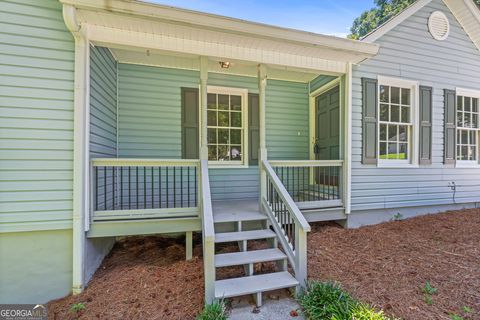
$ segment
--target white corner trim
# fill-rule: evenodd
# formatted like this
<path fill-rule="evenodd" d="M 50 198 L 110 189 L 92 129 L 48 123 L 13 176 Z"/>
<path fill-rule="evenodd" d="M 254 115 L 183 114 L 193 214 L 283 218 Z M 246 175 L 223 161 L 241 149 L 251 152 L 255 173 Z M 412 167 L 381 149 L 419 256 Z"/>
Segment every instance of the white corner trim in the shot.
<path fill-rule="evenodd" d="M 407 8 L 399 14 L 392 18 L 382 25 L 365 36 L 360 40 L 362 41 L 370 43 L 374 42 L 382 36 L 384 35 L 401 23 L 414 14 L 419 10 L 432 1 L 433 0 L 419 0 L 414 3 Z"/>

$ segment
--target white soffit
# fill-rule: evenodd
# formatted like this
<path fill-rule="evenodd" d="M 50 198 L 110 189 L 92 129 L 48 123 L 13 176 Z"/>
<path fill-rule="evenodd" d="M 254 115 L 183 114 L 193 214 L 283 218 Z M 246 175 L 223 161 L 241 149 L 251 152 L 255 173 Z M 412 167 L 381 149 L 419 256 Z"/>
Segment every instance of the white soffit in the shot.
<path fill-rule="evenodd" d="M 133 1 L 119 0 L 61 0 L 62 3 L 72 5 L 77 9 L 77 22 L 87 29 L 90 40 L 104 45 L 115 44 L 130 47 L 150 48 L 165 51 L 257 62 L 332 72 L 345 72 L 347 62 L 358 63 L 375 55 L 379 49 L 377 45 L 335 37 L 271 26 L 187 10 Z"/>
<path fill-rule="evenodd" d="M 199 70 L 200 66 L 199 56 L 189 55 L 170 55 L 158 52 L 153 52 L 149 50 L 138 50 L 110 49 L 118 62 L 122 63 L 160 67 L 193 70 Z M 301 71 L 294 68 L 275 66 L 268 66 L 268 78 L 273 79 L 290 81 L 306 83 L 316 78 L 320 73 Z M 228 69 L 221 67 L 219 61 L 211 58 L 209 61 L 209 72 L 228 74 L 252 77 L 257 77 L 257 65 L 254 63 L 246 63 L 242 61 L 228 61 L 231 63 Z"/>
<path fill-rule="evenodd" d="M 462 26 L 466 32 L 472 40 L 478 49 L 480 50 L 480 9 L 474 4 L 472 0 L 444 0 L 445 3 Z"/>

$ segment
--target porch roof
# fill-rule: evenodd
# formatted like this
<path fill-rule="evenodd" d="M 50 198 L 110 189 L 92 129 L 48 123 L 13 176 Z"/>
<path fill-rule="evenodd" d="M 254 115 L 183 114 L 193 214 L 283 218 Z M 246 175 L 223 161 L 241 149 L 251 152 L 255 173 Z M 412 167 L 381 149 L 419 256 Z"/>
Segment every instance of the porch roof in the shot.
<path fill-rule="evenodd" d="M 276 66 L 284 66 L 306 70 L 312 70 L 335 74 L 346 72 L 346 63 L 358 63 L 377 54 L 379 49 L 378 45 L 336 37 L 257 23 L 221 16 L 161 5 L 129 0 L 60 0 L 64 5 L 64 16 L 69 14 L 74 15 L 64 19 L 72 19 L 77 26 L 86 33 L 89 40 L 97 44 L 119 49 L 138 48 L 162 52 L 178 53 L 260 63 Z"/>

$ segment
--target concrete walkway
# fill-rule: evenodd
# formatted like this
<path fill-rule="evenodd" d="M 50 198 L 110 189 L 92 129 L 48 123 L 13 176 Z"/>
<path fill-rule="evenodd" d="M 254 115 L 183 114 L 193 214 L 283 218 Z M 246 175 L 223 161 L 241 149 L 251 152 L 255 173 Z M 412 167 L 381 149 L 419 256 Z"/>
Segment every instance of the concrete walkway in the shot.
<path fill-rule="evenodd" d="M 264 293 L 262 307 L 256 308 L 252 298 L 248 296 L 232 299 L 231 304 L 232 309 L 229 316 L 229 319 L 234 320 L 290 320 L 294 319 L 296 320 L 305 319 L 301 314 L 300 307 L 296 301 L 288 295 L 285 290 L 280 291 L 269 293 Z M 296 312 L 297 316 L 293 316 Z"/>

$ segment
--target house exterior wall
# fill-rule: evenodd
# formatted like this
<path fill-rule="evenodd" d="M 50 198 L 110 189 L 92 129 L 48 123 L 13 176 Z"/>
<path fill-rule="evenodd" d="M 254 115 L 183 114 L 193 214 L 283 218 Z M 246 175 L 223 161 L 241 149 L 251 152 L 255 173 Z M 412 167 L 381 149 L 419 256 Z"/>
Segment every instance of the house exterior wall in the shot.
<path fill-rule="evenodd" d="M 117 63 L 109 50 L 101 47 L 90 46 L 90 130 L 89 134 L 90 138 L 89 145 L 90 158 L 103 158 L 101 157 L 114 158 L 117 156 Z M 84 274 L 85 282 L 88 282 L 105 257 L 114 245 L 115 241 L 115 237 L 94 239 L 86 238 L 84 251 L 85 255 Z M 99 190 L 102 190 L 104 182 L 102 178 L 98 182 Z M 112 200 L 113 194 L 109 193 L 107 196 L 107 201 Z M 97 198 L 104 199 L 102 191 Z M 107 183 L 111 185 L 114 182 L 109 178 Z M 103 202 L 98 204 L 102 206 Z"/>
<path fill-rule="evenodd" d="M 90 158 L 107 157 L 117 157 L 117 63 L 108 49 L 100 47 L 91 47 L 90 52 Z"/>
<path fill-rule="evenodd" d="M 457 186 L 455 202 L 459 204 L 478 202 L 480 198 L 480 168 L 456 168 L 452 165 L 443 165 L 444 131 L 444 107 L 443 90 L 460 87 L 480 90 L 480 53 L 458 23 L 452 14 L 441 0 L 434 0 L 377 40 L 381 46 L 379 55 L 353 68 L 352 161 L 352 213 L 373 213 L 375 209 L 384 209 L 383 220 L 389 219 L 394 208 L 411 207 L 413 211 L 425 213 L 438 211 L 438 206 L 443 205 L 445 210 L 450 207 L 444 205 L 453 204 L 453 191 L 449 188 L 448 183 L 454 181 Z M 365 165 L 361 163 L 362 157 L 362 96 L 361 77 L 376 78 L 380 75 L 419 81 L 420 85 L 433 86 L 433 149 L 431 165 L 421 165 L 417 168 L 379 168 L 374 165 Z M 444 12 L 448 17 L 451 27 L 450 36 L 444 41 L 435 41 L 428 31 L 427 21 L 431 13 L 438 10 Z M 423 206 L 437 206 L 437 209 L 427 210 Z"/>
<path fill-rule="evenodd" d="M 73 138 L 74 42 L 63 21 L 61 4 L 56 0 L 34 1 L 0 1 L 0 258 L 0 303 L 39 303 L 68 294 L 72 284 L 72 192 Z"/>
<path fill-rule="evenodd" d="M 119 157 L 154 158 L 170 158 L 177 159 L 181 157 L 181 87 L 199 87 L 199 73 L 194 71 L 124 64 L 120 63 L 118 67 L 119 91 L 119 126 L 118 130 L 119 148 Z M 270 159 L 308 159 L 308 84 L 274 80 L 268 80 L 266 94 L 266 141 Z M 213 200 L 221 200 L 254 198 L 258 196 L 258 166 L 251 166 L 247 168 L 218 168 L 210 169 L 211 191 Z M 258 93 L 257 78 L 213 73 L 209 73 L 208 85 L 247 88 L 250 93 Z"/>

